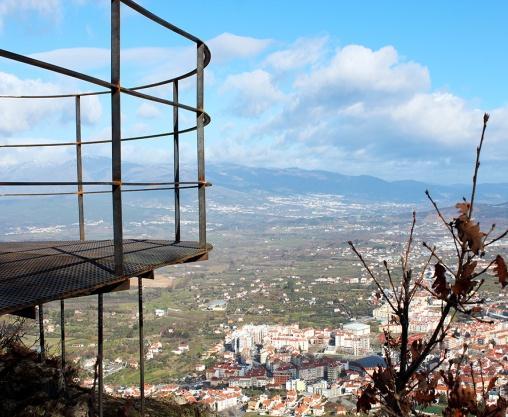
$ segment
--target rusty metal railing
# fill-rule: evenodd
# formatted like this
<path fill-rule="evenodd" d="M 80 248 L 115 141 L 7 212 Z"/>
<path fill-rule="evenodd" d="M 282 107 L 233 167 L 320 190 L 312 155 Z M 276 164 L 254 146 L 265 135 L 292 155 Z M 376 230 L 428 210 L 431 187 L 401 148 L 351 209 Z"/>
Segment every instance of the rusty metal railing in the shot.
<path fill-rule="evenodd" d="M 86 240 L 84 201 L 85 195 L 112 193 L 114 259 L 115 273 L 122 276 L 124 262 L 123 247 L 122 192 L 138 192 L 162 190 L 173 190 L 174 198 L 174 241 L 181 242 L 181 228 L 180 189 L 198 189 L 199 235 L 199 248 L 207 248 L 206 225 L 206 187 L 210 185 L 205 178 L 204 127 L 211 121 L 204 109 L 204 70 L 211 60 L 210 50 L 202 40 L 170 23 L 131 0 L 111 0 L 111 77 L 108 81 L 60 66 L 2 49 L 0 49 L 0 56 L 12 60 L 86 82 L 104 88 L 104 90 L 48 95 L 1 95 L 0 100 L 17 99 L 25 99 L 56 100 L 66 98 L 74 98 L 75 115 L 75 138 L 62 142 L 42 143 L 0 144 L 0 149 L 11 148 L 62 147 L 74 146 L 76 154 L 76 181 L 0 181 L 0 187 L 46 187 L 50 186 L 75 187 L 75 191 L 66 191 L 8 192 L 0 193 L 0 197 L 24 197 L 76 195 L 78 204 L 79 234 L 80 240 Z M 120 42 L 120 30 L 121 24 L 120 7 L 122 3 L 151 21 L 194 43 L 196 47 L 196 65 L 194 69 L 176 77 L 149 84 L 127 88 L 121 85 Z M 166 138 L 173 137 L 173 182 L 122 182 L 122 142 Z M 165 105 L 172 108 L 173 130 L 149 135 L 130 137 L 122 137 L 121 133 L 122 129 L 120 115 L 122 94 Z M 81 97 L 109 95 L 111 99 L 111 139 L 84 140 L 81 131 Z M 111 158 L 112 176 L 110 181 L 83 181 L 83 168 L 82 147 L 87 146 L 111 143 Z M 197 151 L 197 181 L 180 181 L 180 135 L 196 131 Z M 102 368 L 103 342 L 103 293 L 98 293 L 98 342 L 99 385 L 98 389 L 99 407 L 98 414 L 102 417 L 103 407 L 103 372 Z M 183 104 L 179 99 L 179 81 L 196 78 L 196 105 Z M 144 413 L 143 336 L 142 295 L 141 277 L 139 277 L 140 339 L 140 355 L 141 371 L 140 376 L 141 412 Z M 182 109 L 196 115 L 196 125 L 185 129 L 179 129 L 179 113 Z M 164 85 L 172 86 L 172 100 L 145 93 L 143 90 Z M 61 299 L 61 322 L 62 364 L 65 364 L 64 301 Z M 44 356 L 44 333 L 42 323 L 43 306 L 39 305 L 39 312 L 41 339 L 41 356 Z M 112 187 L 108 190 L 87 189 L 91 186 L 96 187 Z"/>
<path fill-rule="evenodd" d="M 83 196 L 89 194 L 99 194 L 111 192 L 113 196 L 113 222 L 116 264 L 120 271 L 122 266 L 121 241 L 123 236 L 121 202 L 121 192 L 168 190 L 174 190 L 175 208 L 175 241 L 180 241 L 180 189 L 198 188 L 199 220 L 199 241 L 202 247 L 206 247 L 206 225 L 205 188 L 210 185 L 205 179 L 204 142 L 204 128 L 210 121 L 210 117 L 204 110 L 204 69 L 210 61 L 211 54 L 204 42 L 150 12 L 131 0 L 113 0 L 111 12 L 111 81 L 107 81 L 56 65 L 1 49 L 0 56 L 101 86 L 110 90 L 50 95 L 1 95 L 0 99 L 48 99 L 75 98 L 76 132 L 75 139 L 71 141 L 46 143 L 0 144 L 0 148 L 58 147 L 72 146 L 76 148 L 76 181 L 0 182 L 0 187 L 19 186 L 41 187 L 46 186 L 77 186 L 76 192 L 0 193 L 2 197 L 78 195 L 80 238 L 84 240 L 85 234 L 84 227 Z M 128 88 L 120 85 L 120 3 L 124 4 L 156 23 L 188 39 L 196 44 L 196 68 L 182 75 L 154 83 Z M 122 182 L 121 169 L 121 142 L 157 139 L 172 136 L 174 145 L 174 182 Z M 133 137 L 121 138 L 120 105 L 120 97 L 122 93 L 146 100 L 164 104 L 173 108 L 173 131 Z M 81 97 L 101 95 L 111 94 L 112 132 L 111 139 L 91 140 L 83 140 L 81 136 Z M 83 146 L 112 143 L 112 181 L 92 182 L 83 182 L 82 177 L 83 172 L 81 150 Z M 180 182 L 179 141 L 181 134 L 197 131 L 197 157 L 198 177 L 196 182 Z M 192 106 L 179 102 L 179 81 L 193 77 L 196 76 L 196 105 Z M 139 92 L 142 90 L 169 84 L 173 85 L 173 99 L 170 100 Z M 179 129 L 179 110 L 186 110 L 196 114 L 196 125 L 185 129 Z M 112 186 L 111 191 L 85 191 L 84 186 Z M 124 187 L 140 186 L 145 188 L 124 189 Z"/>

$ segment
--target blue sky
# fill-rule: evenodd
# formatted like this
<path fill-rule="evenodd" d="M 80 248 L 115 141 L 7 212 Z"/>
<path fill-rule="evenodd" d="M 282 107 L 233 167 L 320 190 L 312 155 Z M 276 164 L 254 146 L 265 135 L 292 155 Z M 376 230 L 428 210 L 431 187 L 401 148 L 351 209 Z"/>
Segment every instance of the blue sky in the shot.
<path fill-rule="evenodd" d="M 416 179 L 442 183 L 467 182 L 471 174 L 473 157 L 484 110 L 492 113 L 480 177 L 482 181 L 505 181 L 508 161 L 508 53 L 507 2 L 491 1 L 487 7 L 472 1 L 439 2 L 375 1 L 192 1 L 182 2 L 143 0 L 142 5 L 210 43 L 213 61 L 206 73 L 206 107 L 214 122 L 207 128 L 207 155 L 210 162 L 230 162 L 260 166 L 324 169 L 351 174 L 369 174 L 388 179 Z M 74 68 L 105 79 L 109 76 L 109 0 L 0 0 L 1 47 Z M 124 6 L 122 10 L 123 84 L 129 86 L 168 77 L 193 66 L 192 46 L 148 23 Z M 64 140 L 73 134 L 71 100 L 41 104 L 0 101 L 0 134 L 6 142 Z M 0 94 L 23 94 L 90 90 L 90 86 L 1 60 L 0 65 Z M 123 101 L 123 132 L 125 136 L 160 132 L 168 129 L 168 109 L 126 97 Z M 91 139 L 108 137 L 109 104 L 105 97 L 84 100 L 84 136 Z M 171 158 L 167 143 L 157 142 L 124 146 L 124 159 L 154 163 Z M 34 161 L 45 165 L 55 158 L 72 158 L 72 149 L 53 150 L 31 154 L 9 151 L 0 153 L 0 165 Z M 191 105 L 194 99 L 194 85 L 183 85 L 182 97 Z M 184 148 L 184 159 L 190 163 L 195 159 L 191 137 Z M 90 154 L 108 155 L 107 146 L 87 150 Z M 171 99 L 170 90 L 161 88 L 151 92 Z M 192 115 L 182 115 L 183 123 L 192 124 Z"/>

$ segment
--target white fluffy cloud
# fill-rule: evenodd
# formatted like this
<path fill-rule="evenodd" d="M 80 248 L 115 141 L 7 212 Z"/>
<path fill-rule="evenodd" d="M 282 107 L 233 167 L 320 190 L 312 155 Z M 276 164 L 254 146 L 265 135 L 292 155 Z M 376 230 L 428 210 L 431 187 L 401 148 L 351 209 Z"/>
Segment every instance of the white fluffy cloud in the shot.
<path fill-rule="evenodd" d="M 196 56 L 195 47 L 147 47 L 126 48 L 122 50 L 122 63 L 137 63 L 146 70 L 148 66 L 159 66 L 169 61 L 181 67 L 191 68 L 195 66 Z M 110 50 L 106 48 L 84 47 L 64 48 L 34 53 L 29 56 L 37 59 L 50 62 L 57 65 L 84 70 L 103 68 L 110 65 Z M 224 33 L 211 39 L 206 42 L 212 53 L 212 62 L 222 64 L 228 61 L 256 56 L 268 47 L 272 41 L 268 39 L 260 39 L 235 35 L 230 33 Z"/>
<path fill-rule="evenodd" d="M 39 60 L 49 62 L 56 65 L 78 70 L 82 72 L 92 69 L 101 68 L 110 65 L 110 50 L 103 48 L 78 47 L 76 48 L 66 48 L 58 49 L 31 54 L 31 57 Z"/>
<path fill-rule="evenodd" d="M 287 71 L 292 70 L 316 63 L 323 57 L 323 51 L 328 41 L 328 37 L 309 38 L 301 38 L 297 40 L 287 48 L 273 52 L 267 56 L 264 62 L 265 66 L 271 67 L 278 71 Z"/>
<path fill-rule="evenodd" d="M 298 39 L 286 45 L 276 41 L 223 33 L 208 41 L 212 54 L 212 64 L 206 74 L 207 109 L 215 120 L 207 130 L 207 137 L 221 137 L 212 145 L 221 151 L 216 153 L 211 147 L 207 155 L 218 159 L 250 164 L 285 167 L 294 166 L 331 169 L 354 174 L 368 173 L 389 178 L 424 178 L 434 169 L 456 172 L 467 166 L 468 172 L 481 125 L 483 110 L 492 113 L 484 159 L 506 165 L 508 150 L 508 106 L 491 109 L 480 109 L 471 102 L 451 92 L 433 88 L 429 69 L 423 64 L 401 57 L 394 46 L 373 49 L 360 45 L 338 45 L 326 36 Z M 159 81 L 189 70 L 195 66 L 195 50 L 194 46 L 166 48 L 147 46 L 122 50 L 122 59 L 125 66 L 121 81 L 130 86 L 140 83 Z M 108 78 L 109 53 L 107 49 L 86 47 L 34 53 L 33 57 L 94 74 L 103 71 Z M 63 108 L 49 102 L 36 105 L 0 102 L 3 117 L 0 121 L 0 132 L 6 134 L 23 131 L 34 123 L 53 116 Z M 58 86 L 41 80 L 25 80 L 3 73 L 0 77 L 0 94 L 53 93 L 59 91 Z M 58 0 L 37 1 L 18 0 L 19 4 L 43 14 L 50 14 L 59 8 Z M 149 119 L 158 117 L 157 106 L 135 103 L 134 112 L 138 117 Z M 82 107 L 89 122 L 100 118 L 100 102 L 93 103 L 94 98 Z M 0 2 L 0 20 L 16 10 L 12 0 Z M 195 96 L 189 84 L 181 83 L 181 100 L 194 100 Z M 171 92 L 167 89 L 153 93 L 170 97 Z"/>
<path fill-rule="evenodd" d="M 221 91 L 226 92 L 233 92 L 231 109 L 237 115 L 248 117 L 257 116 L 270 109 L 272 105 L 279 103 L 284 99 L 284 95 L 273 83 L 271 75 L 266 71 L 258 69 L 251 72 L 246 72 L 229 76 L 225 81 Z"/>
<path fill-rule="evenodd" d="M 418 93 L 386 110 L 386 116 L 390 117 L 389 121 L 400 128 L 401 132 L 411 137 L 429 142 L 453 145 L 458 145 L 473 136 L 481 118 L 481 111 L 469 108 L 464 100 L 450 93 L 443 92 Z"/>
<path fill-rule="evenodd" d="M 59 18 L 61 13 L 60 4 L 60 0 L 2 0 L 0 3 L 0 30 L 4 25 L 5 19 L 14 14 L 19 13 L 36 12 L 42 15 L 53 18 Z"/>
<path fill-rule="evenodd" d="M 74 113 L 72 99 L 26 99 L 4 98 L 0 100 L 0 134 L 9 135 L 30 130 L 40 123 L 49 124 L 53 122 L 60 122 L 68 119 L 72 120 Z M 15 96 L 26 95 L 50 95 L 63 92 L 57 84 L 36 79 L 22 79 L 8 73 L 0 72 L 0 95 L 11 95 Z M 102 114 L 102 108 L 99 99 L 95 96 L 82 98 L 82 116 L 83 122 L 92 124 L 98 121 Z"/>
<path fill-rule="evenodd" d="M 122 49 L 121 54 L 123 69 L 122 80 L 126 85 L 131 86 L 161 81 L 183 74 L 196 67 L 196 50 L 195 46 L 179 47 L 145 47 L 128 48 Z M 106 48 L 84 47 L 64 48 L 33 53 L 29 56 L 40 60 L 79 71 L 92 74 L 100 78 L 107 79 L 104 70 L 108 68 L 110 63 L 110 50 Z M 212 53 L 212 66 L 223 66 L 232 62 L 254 57 L 260 54 L 273 42 L 269 39 L 259 39 L 251 37 L 240 36 L 229 33 L 223 33 L 211 39 L 206 42 Z M 213 80 L 213 69 L 207 68 L 207 83 Z M 181 85 L 182 88 L 188 87 L 189 83 L 184 81 Z"/>
<path fill-rule="evenodd" d="M 296 89 L 300 89 L 308 93 L 319 94 L 329 92 L 333 97 L 362 94 L 390 95 L 408 93 L 427 90 L 430 85 L 430 78 L 428 70 L 419 64 L 411 62 L 404 62 L 400 60 L 397 51 L 391 45 L 375 51 L 360 45 L 349 45 L 338 50 L 330 61 L 310 73 L 298 77 L 294 85 Z"/>
<path fill-rule="evenodd" d="M 308 44 L 302 38 L 288 47 L 269 54 L 261 63 L 264 69 L 231 75 L 225 80 L 223 89 L 231 94 L 233 102 L 243 109 L 243 116 L 256 116 L 261 112 L 270 115 L 262 120 L 256 118 L 231 141 L 228 151 L 232 160 L 281 167 L 300 166 L 331 169 L 355 174 L 368 173 L 393 178 L 429 178 L 433 169 L 442 171 L 433 180 L 442 181 L 440 176 L 467 170 L 469 174 L 471 161 L 481 128 L 483 111 L 488 110 L 492 114 L 484 156 L 485 161 L 505 161 L 508 150 L 508 107 L 493 109 L 479 109 L 465 99 L 446 91 L 432 90 L 430 72 L 424 65 L 401 58 L 393 45 L 374 50 L 360 45 L 349 45 L 338 48 L 330 54 L 330 44 L 317 38 L 314 49 L 310 48 L 308 60 L 295 46 Z M 254 156 L 246 156 L 237 143 L 247 147 Z M 282 70 L 287 76 L 276 76 Z"/>
<path fill-rule="evenodd" d="M 229 33 L 224 33 L 210 40 L 207 43 L 212 52 L 213 59 L 219 63 L 234 59 L 251 57 L 259 54 L 269 46 L 273 42 L 269 39 L 259 39 L 251 37 L 241 36 Z"/>
<path fill-rule="evenodd" d="M 75 152 L 74 148 L 66 147 L 41 147 L 39 148 L 10 148 L 2 149 L 0 156 L 0 173 L 2 173 L 4 178 L 10 178 L 9 181 L 15 180 L 16 181 L 29 180 L 34 181 L 38 178 L 30 177 L 25 171 L 26 168 L 25 164 L 29 164 L 29 168 L 27 172 L 33 173 L 36 164 L 42 166 L 75 159 Z M 54 138 L 29 137 L 25 137 L 19 140 L 23 143 L 46 143 L 54 141 Z M 60 173 L 54 173 L 56 177 Z M 5 188 L 1 191 L 6 192 Z"/>
<path fill-rule="evenodd" d="M 162 114 L 161 110 L 153 104 L 152 104 L 148 102 L 143 102 L 138 108 L 136 114 L 139 117 L 145 119 L 154 119 L 158 117 Z"/>

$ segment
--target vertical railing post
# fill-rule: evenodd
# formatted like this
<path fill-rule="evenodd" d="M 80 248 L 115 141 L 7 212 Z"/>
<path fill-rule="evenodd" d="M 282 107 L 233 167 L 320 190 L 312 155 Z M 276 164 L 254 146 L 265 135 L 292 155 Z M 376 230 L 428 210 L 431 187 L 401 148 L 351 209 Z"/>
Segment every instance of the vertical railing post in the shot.
<path fill-rule="evenodd" d="M 98 416 L 103 417 L 103 394 L 104 390 L 103 383 L 103 294 L 99 292 L 98 297 L 98 344 L 97 357 L 98 379 Z"/>
<path fill-rule="evenodd" d="M 39 330 L 40 352 L 40 360 L 44 362 L 46 354 L 45 349 L 45 342 L 44 325 L 43 320 L 44 322 L 44 316 L 43 307 L 42 303 L 38 305 L 38 312 Z"/>
<path fill-rule="evenodd" d="M 196 91 L 197 95 L 196 100 L 196 106 L 198 110 L 197 117 L 197 153 L 198 175 L 198 193 L 199 215 L 199 244 L 201 248 L 206 247 L 206 225 L 205 174 L 204 147 L 204 71 L 205 49 L 205 45 L 201 43 L 197 45 L 197 85 Z"/>
<path fill-rule="evenodd" d="M 114 86 L 111 93 L 112 141 L 112 179 L 113 183 L 112 188 L 113 214 L 114 250 L 115 272 L 118 275 L 123 275 L 123 230 L 122 223 L 121 166 L 121 115 L 120 68 L 120 0 L 111 0 L 111 82 Z"/>
<path fill-rule="evenodd" d="M 83 183 L 82 185 L 83 177 L 82 163 L 81 140 L 81 98 L 78 94 L 75 98 L 75 112 L 76 134 L 75 133 L 76 141 L 76 157 L 77 179 L 78 184 L 77 187 L 78 202 L 79 218 L 79 230 L 80 240 L 85 240 L 84 219 L 83 192 Z"/>
<path fill-rule="evenodd" d="M 65 310 L 64 309 L 65 305 L 64 304 L 64 300 L 60 300 L 60 314 L 61 346 L 61 362 L 62 374 L 65 369 L 66 362 L 65 343 L 65 318 L 64 314 Z"/>
<path fill-rule="evenodd" d="M 82 148 L 81 143 L 81 97 L 76 94 L 75 101 L 75 128 L 76 150 L 76 167 L 77 189 L 78 212 L 79 230 L 80 241 L 85 240 L 84 217 L 83 188 Z M 65 343 L 65 305 L 64 300 L 60 300 L 60 326 L 61 330 L 60 334 L 61 338 L 61 366 L 62 372 L 64 371 L 66 362 Z"/>
<path fill-rule="evenodd" d="M 174 150 L 174 199 L 175 221 L 175 241 L 180 243 L 181 237 L 180 207 L 180 193 L 179 184 L 180 178 L 179 155 L 179 107 L 175 105 L 173 107 L 173 128 Z M 173 81 L 173 99 L 174 103 L 177 104 L 179 99 L 179 93 L 178 80 Z"/>
<path fill-rule="evenodd" d="M 140 392 L 141 406 L 140 411 L 141 417 L 144 417 L 145 394 L 144 389 L 144 362 L 145 358 L 144 347 L 144 331 L 143 324 L 144 326 L 143 313 L 143 298 L 142 281 L 142 277 L 138 277 L 138 302 L 139 324 L 139 342 L 140 364 Z"/>

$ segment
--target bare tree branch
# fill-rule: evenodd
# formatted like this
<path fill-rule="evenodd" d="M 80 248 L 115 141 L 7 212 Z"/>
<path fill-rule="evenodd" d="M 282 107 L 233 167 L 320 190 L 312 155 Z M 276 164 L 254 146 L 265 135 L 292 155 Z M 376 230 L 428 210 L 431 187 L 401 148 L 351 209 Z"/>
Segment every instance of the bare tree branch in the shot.
<path fill-rule="evenodd" d="M 414 232 L 416 221 L 416 213 L 413 209 L 412 216 L 412 222 L 409 236 L 407 246 L 405 253 L 403 264 L 403 268 L 404 272 L 406 272 L 409 258 L 410 250 L 411 252 L 411 247 L 413 240 Z"/>
<path fill-rule="evenodd" d="M 451 234 L 453 238 L 454 244 L 457 254 L 458 256 L 459 254 L 459 247 L 460 241 L 457 236 L 456 236 L 453 228 L 449 222 L 447 222 L 436 203 L 433 199 L 428 190 L 424 192 L 430 201 L 439 217 L 442 221 L 445 226 L 449 231 Z"/>
<path fill-rule="evenodd" d="M 392 290 L 397 303 L 398 308 L 400 308 L 400 301 L 398 297 L 397 291 L 392 278 L 391 272 L 389 268 L 388 264 L 386 260 L 385 261 L 384 259 L 383 264 L 387 273 Z"/>
<path fill-rule="evenodd" d="M 363 257 L 358 251 L 354 245 L 352 241 L 348 241 L 348 243 L 362 264 L 367 271 L 371 278 L 372 278 L 378 289 L 381 293 L 383 297 L 388 303 L 392 309 L 395 314 L 397 310 L 392 303 L 384 290 L 380 284 L 378 280 L 369 267 Z"/>
<path fill-rule="evenodd" d="M 497 241 L 501 240 L 502 239 L 508 235 L 508 229 L 505 231 L 500 235 L 496 238 L 492 240 L 491 241 L 484 244 L 484 248 L 485 247 L 489 246 Z"/>
<path fill-rule="evenodd" d="M 472 218 L 474 202 L 476 193 L 477 181 L 478 177 L 478 173 L 480 165 L 480 156 L 484 140 L 485 133 L 487 125 L 489 118 L 489 114 L 485 112 L 483 119 L 483 127 L 480 141 L 479 145 L 476 150 L 476 160 L 473 178 L 473 182 L 470 202 L 470 206 L 468 216 L 470 219 Z"/>

